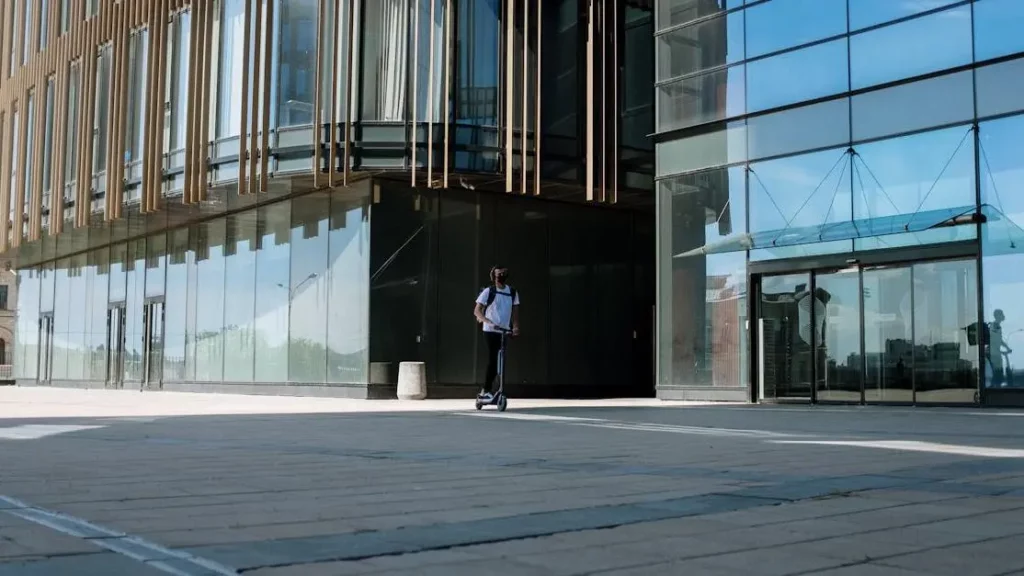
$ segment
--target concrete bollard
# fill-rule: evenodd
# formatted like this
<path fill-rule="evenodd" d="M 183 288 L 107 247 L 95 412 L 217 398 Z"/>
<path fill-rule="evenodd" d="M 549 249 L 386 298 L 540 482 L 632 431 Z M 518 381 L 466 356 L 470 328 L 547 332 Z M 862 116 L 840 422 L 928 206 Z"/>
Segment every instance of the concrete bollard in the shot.
<path fill-rule="evenodd" d="M 397 390 L 397 395 L 400 400 L 422 400 L 426 398 L 427 392 L 425 365 L 423 362 L 401 362 L 399 366 L 399 372 Z"/>

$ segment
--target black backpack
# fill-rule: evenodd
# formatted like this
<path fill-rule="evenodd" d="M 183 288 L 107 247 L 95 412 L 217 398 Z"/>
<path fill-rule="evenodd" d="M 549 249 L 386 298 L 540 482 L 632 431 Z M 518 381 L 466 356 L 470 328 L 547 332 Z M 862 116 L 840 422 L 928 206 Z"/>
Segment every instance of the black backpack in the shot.
<path fill-rule="evenodd" d="M 496 297 L 499 293 L 494 285 L 487 287 L 488 293 L 484 307 L 484 313 L 494 301 Z M 517 292 L 514 287 L 509 286 L 509 292 L 508 297 L 510 297 L 514 306 L 516 300 Z"/>

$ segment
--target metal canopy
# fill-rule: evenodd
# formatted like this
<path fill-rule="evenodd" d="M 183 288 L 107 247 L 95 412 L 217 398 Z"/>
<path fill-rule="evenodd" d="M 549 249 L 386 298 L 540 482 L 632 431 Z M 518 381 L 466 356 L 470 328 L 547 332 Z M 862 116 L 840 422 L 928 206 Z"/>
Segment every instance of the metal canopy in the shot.
<path fill-rule="evenodd" d="M 742 234 L 710 243 L 698 248 L 677 254 L 673 258 L 679 258 L 766 248 L 774 248 L 902 234 L 923 232 L 931 229 L 975 224 L 981 222 L 1006 220 L 1001 213 L 990 206 L 984 205 L 979 209 L 975 206 L 965 206 L 894 215 L 835 222 L 812 226 L 796 227 Z"/>

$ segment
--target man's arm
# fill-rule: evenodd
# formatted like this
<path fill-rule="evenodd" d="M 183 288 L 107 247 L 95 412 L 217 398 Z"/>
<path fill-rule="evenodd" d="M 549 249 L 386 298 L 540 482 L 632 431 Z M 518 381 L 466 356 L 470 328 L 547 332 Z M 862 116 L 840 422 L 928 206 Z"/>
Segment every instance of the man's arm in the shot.
<path fill-rule="evenodd" d="M 488 322 L 485 316 L 485 309 L 483 304 L 476 302 L 474 310 L 474 316 L 478 323 L 484 324 L 488 323 Z"/>
<path fill-rule="evenodd" d="M 519 332 L 519 305 L 517 304 L 512 307 L 512 326 L 511 326 L 513 333 L 517 335 Z"/>

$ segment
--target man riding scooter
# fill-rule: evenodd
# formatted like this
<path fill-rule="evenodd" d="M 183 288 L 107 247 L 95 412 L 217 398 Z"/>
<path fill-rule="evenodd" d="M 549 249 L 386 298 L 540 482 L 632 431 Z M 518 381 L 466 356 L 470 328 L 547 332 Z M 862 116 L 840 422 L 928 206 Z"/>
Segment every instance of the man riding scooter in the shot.
<path fill-rule="evenodd" d="M 488 348 L 488 362 L 486 376 L 478 400 L 487 403 L 494 399 L 491 389 L 499 371 L 499 356 L 502 350 L 503 340 L 506 334 L 519 335 L 518 316 L 520 302 L 518 292 L 506 283 L 509 275 L 507 267 L 495 265 L 490 271 L 491 286 L 485 287 L 476 300 L 474 311 L 475 318 L 483 327 L 483 332 Z"/>

